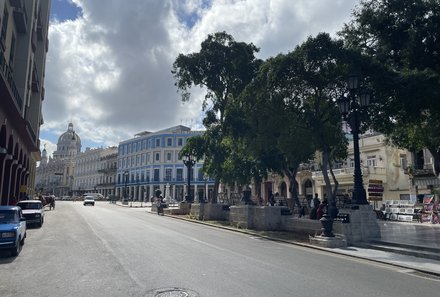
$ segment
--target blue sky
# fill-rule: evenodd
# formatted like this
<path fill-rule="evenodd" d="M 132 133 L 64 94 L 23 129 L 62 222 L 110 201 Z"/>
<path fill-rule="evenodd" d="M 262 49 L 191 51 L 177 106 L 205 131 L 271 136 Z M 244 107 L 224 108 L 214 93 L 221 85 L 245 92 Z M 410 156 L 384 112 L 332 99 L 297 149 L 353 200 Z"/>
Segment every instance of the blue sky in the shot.
<path fill-rule="evenodd" d="M 77 17 L 81 15 L 81 9 L 77 6 L 70 0 L 52 0 L 51 5 L 51 19 L 56 19 L 61 22 L 68 20 L 73 20 L 77 18 Z"/>
<path fill-rule="evenodd" d="M 291 51 L 309 37 L 325 31 L 334 36 L 350 18 L 351 11 L 360 0 L 112 0 L 52 0 L 49 34 L 49 49 L 46 62 L 45 89 L 45 99 L 43 105 L 43 124 L 40 131 L 41 149 L 45 143 L 50 156 L 55 149 L 58 137 L 67 130 L 69 122 L 73 123 L 76 132 L 82 139 L 82 151 L 87 147 L 104 147 L 116 145 L 142 131 L 156 131 L 178 125 L 185 125 L 197 130 L 201 128 L 202 103 L 204 96 L 204 91 L 194 87 L 190 102 L 182 103 L 181 98 L 174 84 L 175 80 L 171 72 L 173 62 L 180 53 L 187 54 L 200 51 L 200 43 L 207 38 L 208 34 L 225 31 L 238 41 L 255 44 L 260 50 L 258 58 L 264 59 Z"/>

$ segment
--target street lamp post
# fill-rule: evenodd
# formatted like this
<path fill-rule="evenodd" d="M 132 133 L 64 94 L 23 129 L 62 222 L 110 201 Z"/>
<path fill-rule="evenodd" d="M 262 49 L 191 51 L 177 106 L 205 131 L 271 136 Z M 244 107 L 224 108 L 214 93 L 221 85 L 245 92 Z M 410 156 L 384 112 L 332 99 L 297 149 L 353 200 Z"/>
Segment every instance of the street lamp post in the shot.
<path fill-rule="evenodd" d="M 124 189 L 124 202 L 126 202 L 127 198 L 127 186 L 129 174 L 129 171 L 127 170 L 125 170 L 123 174 L 124 176 L 124 183 L 125 181 Z"/>
<path fill-rule="evenodd" d="M 348 79 L 348 83 L 349 95 L 346 97 L 342 97 L 338 102 L 339 108 L 344 118 L 350 126 L 353 137 L 354 159 L 354 201 L 358 204 L 368 204 L 365 190 L 363 184 L 360 158 L 359 139 L 361 119 L 360 117 L 362 110 L 366 109 L 370 102 L 370 93 L 365 89 L 360 87 L 359 82 L 361 78 L 357 75 L 350 75 Z"/>
<path fill-rule="evenodd" d="M 196 161 L 192 155 L 190 154 L 184 156 L 183 161 L 184 165 L 186 166 L 188 170 L 187 179 L 187 187 L 188 187 L 187 191 L 186 202 L 192 203 L 191 202 L 193 201 L 192 198 L 190 189 L 191 185 L 190 181 L 191 179 L 191 170 L 194 165 L 195 165 Z"/>

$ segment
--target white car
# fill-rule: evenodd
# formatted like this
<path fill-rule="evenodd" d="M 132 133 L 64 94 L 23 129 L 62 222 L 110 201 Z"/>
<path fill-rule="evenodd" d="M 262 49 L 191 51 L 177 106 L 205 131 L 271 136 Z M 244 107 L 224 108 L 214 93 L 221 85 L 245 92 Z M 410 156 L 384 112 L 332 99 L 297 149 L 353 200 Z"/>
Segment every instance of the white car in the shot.
<path fill-rule="evenodd" d="M 24 218 L 25 218 L 28 225 L 32 224 L 36 224 L 40 227 L 43 225 L 44 221 L 44 213 L 45 215 L 44 207 L 41 201 L 39 200 L 22 200 L 17 203 L 17 206 L 21 207 Z"/>
<path fill-rule="evenodd" d="M 92 196 L 85 196 L 84 199 L 84 203 L 83 201 L 84 206 L 89 205 L 90 205 L 94 206 L 95 202 L 94 197 Z"/>

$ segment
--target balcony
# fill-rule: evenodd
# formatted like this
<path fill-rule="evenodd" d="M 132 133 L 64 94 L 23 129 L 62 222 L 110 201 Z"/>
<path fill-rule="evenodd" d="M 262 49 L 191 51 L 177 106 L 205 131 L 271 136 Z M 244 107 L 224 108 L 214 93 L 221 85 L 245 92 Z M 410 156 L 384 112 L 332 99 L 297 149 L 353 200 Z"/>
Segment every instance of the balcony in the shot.
<path fill-rule="evenodd" d="M 4 57 L 3 53 L 0 52 L 0 71 L 3 75 L 5 79 L 6 80 L 4 80 L 8 87 L 11 93 L 13 99 L 16 105 L 17 109 L 21 112 L 23 106 L 23 102 L 14 81 L 12 71 Z"/>
<path fill-rule="evenodd" d="M 105 168 L 96 170 L 98 171 L 98 173 L 110 174 L 115 173 L 116 173 L 117 169 L 116 167 L 111 167 L 113 168 Z"/>
<path fill-rule="evenodd" d="M 28 17 L 27 16 L 26 6 L 25 8 L 24 0 L 9 0 L 11 5 L 13 8 L 13 15 L 16 27 L 16 28 L 19 33 L 26 34 L 28 30 L 27 21 Z"/>

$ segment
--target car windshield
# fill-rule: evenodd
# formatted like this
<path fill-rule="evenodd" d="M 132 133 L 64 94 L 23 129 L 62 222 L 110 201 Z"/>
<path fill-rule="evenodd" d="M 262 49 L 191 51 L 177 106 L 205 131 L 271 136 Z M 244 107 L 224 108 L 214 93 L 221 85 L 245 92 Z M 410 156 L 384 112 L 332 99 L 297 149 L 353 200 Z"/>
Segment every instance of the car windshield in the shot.
<path fill-rule="evenodd" d="M 0 210 L 0 224 L 5 224 L 12 223 L 16 222 L 16 218 L 15 211 L 9 210 Z"/>
<path fill-rule="evenodd" d="M 36 203 L 21 203 L 17 204 L 24 210 L 31 209 L 40 209 L 42 204 L 34 202 Z"/>

